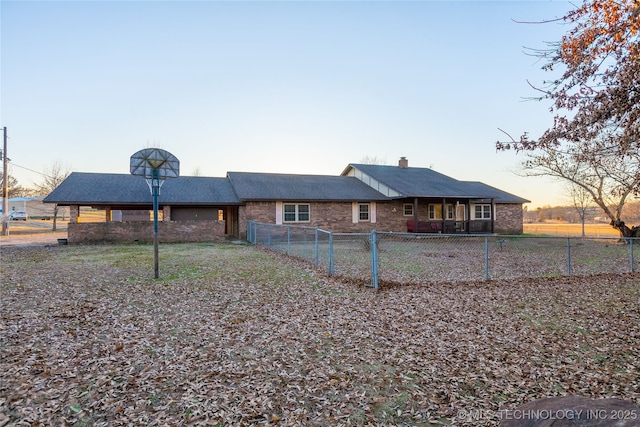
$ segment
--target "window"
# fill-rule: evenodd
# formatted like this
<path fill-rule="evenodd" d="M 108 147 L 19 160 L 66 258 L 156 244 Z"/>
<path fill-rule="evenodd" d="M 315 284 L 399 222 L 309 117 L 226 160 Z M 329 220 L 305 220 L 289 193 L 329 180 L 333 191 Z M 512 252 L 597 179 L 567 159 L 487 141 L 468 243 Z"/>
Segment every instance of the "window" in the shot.
<path fill-rule="evenodd" d="M 413 216 L 414 214 L 413 204 L 403 204 L 403 215 L 406 216 Z"/>
<path fill-rule="evenodd" d="M 284 204 L 283 206 L 284 222 L 310 222 L 310 208 L 309 204 Z"/>
<path fill-rule="evenodd" d="M 491 219 L 491 205 L 475 205 L 474 212 L 474 219 Z"/>
<path fill-rule="evenodd" d="M 439 220 L 443 219 L 442 216 L 442 204 L 429 204 L 428 207 L 428 216 L 430 220 Z M 455 210 L 453 204 L 445 204 L 445 218 L 452 221 L 455 217 Z"/>
<path fill-rule="evenodd" d="M 429 204 L 428 207 L 428 216 L 430 220 L 438 219 L 442 219 L 442 211 L 441 204 Z"/>
<path fill-rule="evenodd" d="M 295 222 L 296 220 L 296 205 L 286 204 L 283 206 L 284 212 L 284 221 L 287 222 Z"/>
<path fill-rule="evenodd" d="M 303 222 L 309 222 L 310 220 L 310 208 L 308 204 L 301 204 L 296 206 L 298 206 L 298 221 Z"/>
<path fill-rule="evenodd" d="M 369 221 L 370 219 L 370 211 L 369 209 L 370 207 L 368 203 L 360 203 L 359 206 L 359 221 Z"/>
<path fill-rule="evenodd" d="M 454 205 L 450 204 L 447 204 L 446 207 L 446 219 L 451 220 L 453 220 L 455 217 L 454 209 Z"/>

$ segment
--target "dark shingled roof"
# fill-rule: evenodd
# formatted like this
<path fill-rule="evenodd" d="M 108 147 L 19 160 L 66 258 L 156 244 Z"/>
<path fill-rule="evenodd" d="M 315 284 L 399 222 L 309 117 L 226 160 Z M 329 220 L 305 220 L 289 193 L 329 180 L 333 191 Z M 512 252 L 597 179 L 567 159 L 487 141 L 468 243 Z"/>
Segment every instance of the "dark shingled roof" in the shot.
<path fill-rule="evenodd" d="M 159 200 L 161 204 L 201 206 L 238 205 L 250 200 L 315 201 L 382 201 L 390 199 L 353 176 L 344 176 L 350 168 L 355 168 L 399 193 L 403 197 L 481 199 L 492 199 L 499 203 L 526 203 L 530 201 L 479 182 L 459 181 L 427 168 L 402 168 L 393 166 L 350 164 L 341 176 L 229 172 L 226 178 L 198 177 L 180 177 L 166 180 L 162 186 Z M 152 201 L 149 188 L 142 177 L 122 174 L 88 173 L 74 172 L 44 199 L 44 203 L 56 203 L 60 205 L 149 205 Z"/>
<path fill-rule="evenodd" d="M 137 176 L 121 174 L 88 173 L 74 172 L 44 199 L 44 203 L 56 203 L 62 205 L 78 204 L 82 205 L 95 204 L 152 204 L 152 197 L 148 186 L 144 178 Z M 227 205 L 240 204 L 240 201 L 233 190 L 228 179 L 224 178 L 196 177 L 185 176 L 166 180 L 160 190 L 159 202 L 163 204 L 182 205 L 210 205 L 223 204 Z"/>
<path fill-rule="evenodd" d="M 525 199 L 520 197 L 480 182 L 464 181 L 463 184 L 473 192 L 477 194 L 485 194 L 484 198 L 493 198 L 495 202 L 502 203 L 530 203 L 530 200 Z"/>
<path fill-rule="evenodd" d="M 318 175 L 304 175 L 261 173 L 229 172 L 227 175 L 240 200 L 269 200 L 298 201 L 376 201 L 389 200 L 388 198 L 354 177 Z"/>
<path fill-rule="evenodd" d="M 494 197 L 494 201 L 502 203 L 525 203 L 529 201 L 480 182 L 469 182 L 457 180 L 428 168 L 404 168 L 397 166 L 362 164 L 350 164 L 342 174 L 346 174 L 352 168 L 359 170 L 372 178 L 396 191 L 404 197 L 441 198 L 489 199 Z"/>

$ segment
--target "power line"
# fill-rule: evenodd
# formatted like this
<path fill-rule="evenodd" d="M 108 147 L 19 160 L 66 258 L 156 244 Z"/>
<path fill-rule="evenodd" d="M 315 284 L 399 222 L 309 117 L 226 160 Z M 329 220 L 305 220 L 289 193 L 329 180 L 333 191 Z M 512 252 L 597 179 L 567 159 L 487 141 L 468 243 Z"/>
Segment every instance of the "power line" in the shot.
<path fill-rule="evenodd" d="M 43 176 L 47 178 L 52 178 L 52 177 L 46 174 L 29 168 L 19 165 L 18 165 L 13 162 L 11 162 L 11 165 L 23 169 L 36 173 Z"/>

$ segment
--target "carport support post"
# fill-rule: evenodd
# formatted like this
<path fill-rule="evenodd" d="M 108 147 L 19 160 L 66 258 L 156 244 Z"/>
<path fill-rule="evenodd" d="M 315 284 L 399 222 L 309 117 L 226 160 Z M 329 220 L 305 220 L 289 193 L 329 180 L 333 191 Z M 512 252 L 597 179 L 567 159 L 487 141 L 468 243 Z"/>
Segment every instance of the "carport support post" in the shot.
<path fill-rule="evenodd" d="M 158 169 L 153 169 L 152 187 L 153 201 L 154 230 L 154 276 L 156 279 L 159 278 L 159 260 L 158 262 L 159 254 L 158 219 L 158 210 L 159 176 Z"/>

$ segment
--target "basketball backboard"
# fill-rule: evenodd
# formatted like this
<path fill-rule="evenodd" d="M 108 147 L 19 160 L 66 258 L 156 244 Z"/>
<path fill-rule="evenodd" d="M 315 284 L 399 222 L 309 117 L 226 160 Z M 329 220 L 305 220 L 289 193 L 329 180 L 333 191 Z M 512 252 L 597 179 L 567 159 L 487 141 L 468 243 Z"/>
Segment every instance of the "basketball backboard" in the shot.
<path fill-rule="evenodd" d="M 167 178 L 175 178 L 179 176 L 179 160 L 173 155 L 167 151 L 157 148 L 149 148 L 138 151 L 130 157 L 130 174 L 138 176 L 142 176 L 148 179 L 158 179 L 163 180 Z"/>

